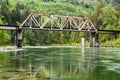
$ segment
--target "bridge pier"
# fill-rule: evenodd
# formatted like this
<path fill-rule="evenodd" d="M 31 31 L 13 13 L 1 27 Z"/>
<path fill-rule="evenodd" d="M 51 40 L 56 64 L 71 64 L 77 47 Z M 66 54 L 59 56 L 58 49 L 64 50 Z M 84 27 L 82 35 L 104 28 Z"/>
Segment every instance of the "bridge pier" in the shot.
<path fill-rule="evenodd" d="M 100 46 L 99 41 L 99 34 L 97 32 L 95 35 L 95 40 L 96 46 L 94 47 L 99 47 Z"/>
<path fill-rule="evenodd" d="M 20 29 L 18 29 L 16 33 L 16 37 L 17 35 L 16 40 L 16 45 L 18 48 L 22 48 L 22 30 Z"/>
<path fill-rule="evenodd" d="M 94 32 L 92 32 L 90 38 L 90 47 L 99 47 L 99 34 Z"/>
<path fill-rule="evenodd" d="M 85 42 L 85 38 L 83 36 L 81 39 L 82 43 L 82 47 L 85 47 L 86 46 Z"/>

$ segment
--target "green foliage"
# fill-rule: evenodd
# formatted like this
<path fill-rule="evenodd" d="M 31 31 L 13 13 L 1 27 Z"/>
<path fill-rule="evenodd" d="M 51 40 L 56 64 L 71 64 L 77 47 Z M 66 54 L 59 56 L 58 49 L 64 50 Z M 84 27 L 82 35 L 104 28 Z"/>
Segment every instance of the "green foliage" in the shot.
<path fill-rule="evenodd" d="M 1 32 L 0 30 L 0 45 L 3 45 L 8 43 L 10 39 L 10 35 L 8 35 L 6 31 L 2 30 Z"/>
<path fill-rule="evenodd" d="M 115 4 L 113 3 L 116 1 L 111 0 L 110 2 L 108 1 L 107 3 L 103 1 L 98 5 L 94 12 L 92 17 L 93 17 L 94 24 L 98 29 L 107 30 L 119 30 L 120 28 L 120 11 L 119 6 L 115 6 L 117 5 L 113 6 L 111 3 Z M 116 46 L 114 45 L 118 46 L 119 44 L 119 36 L 118 39 L 114 41 L 110 41 L 111 39 L 111 35 L 107 35 L 103 34 L 105 35 L 100 35 L 100 43 L 101 41 L 103 45 L 101 46 Z M 108 3 L 110 4 L 107 4 Z"/>
<path fill-rule="evenodd" d="M 4 16 L 0 16 L 0 24 L 4 24 L 5 21 L 4 20 L 5 17 Z"/>
<path fill-rule="evenodd" d="M 112 41 L 106 41 L 104 44 L 103 42 L 101 46 L 112 47 L 120 47 L 120 38 L 119 38 L 114 41 L 110 40 Z"/>
<path fill-rule="evenodd" d="M 28 0 L 29 1 L 23 0 L 1 0 L 0 3 L 0 24 L 19 25 L 21 24 L 28 15 L 28 14 L 33 13 L 47 14 L 60 15 L 79 16 L 90 16 L 93 21 L 96 28 L 101 29 L 111 30 L 112 29 L 116 30 L 120 29 L 120 11 L 119 0 Z M 60 43 L 61 44 L 74 43 L 72 42 L 79 43 L 81 42 L 81 37 L 85 36 L 89 41 L 89 35 L 84 33 L 65 32 L 47 31 L 49 32 L 43 31 L 32 31 L 27 30 L 29 31 L 22 31 L 24 32 L 23 41 L 23 45 L 47 45 Z M 0 45 L 2 45 L 8 43 L 10 44 L 10 42 L 14 41 L 15 32 L 11 32 L 11 35 L 9 32 L 5 31 L 0 31 Z M 106 41 L 110 40 L 110 35 L 105 35 L 105 37 L 101 36 L 100 37 L 101 41 Z M 116 44 L 119 42 L 117 41 L 115 44 Z M 100 1 L 100 3 L 98 2 Z M 11 37 L 11 41 L 10 39 Z"/>
<path fill-rule="evenodd" d="M 35 36 L 33 32 L 31 31 L 33 30 L 28 30 L 24 32 L 24 36 L 23 40 L 24 42 L 22 43 L 29 45 L 34 45 L 35 44 L 35 40 L 34 36 Z"/>
<path fill-rule="evenodd" d="M 116 17 L 117 13 L 117 12 L 111 4 L 109 4 L 107 5 L 101 9 L 101 14 L 100 12 L 99 18 L 102 22 L 102 24 L 100 25 L 105 26 L 101 29 L 108 29 L 106 30 L 110 29 L 108 30 L 114 30 L 118 29 L 117 24 L 118 26 L 117 21 L 117 15 Z"/>
<path fill-rule="evenodd" d="M 107 3 L 104 2 L 102 2 L 98 4 L 96 8 L 93 12 L 92 17 L 94 24 L 94 26 L 98 29 L 100 29 L 100 24 L 101 26 L 100 22 L 101 24 L 99 17 L 101 10 L 105 5 Z"/>

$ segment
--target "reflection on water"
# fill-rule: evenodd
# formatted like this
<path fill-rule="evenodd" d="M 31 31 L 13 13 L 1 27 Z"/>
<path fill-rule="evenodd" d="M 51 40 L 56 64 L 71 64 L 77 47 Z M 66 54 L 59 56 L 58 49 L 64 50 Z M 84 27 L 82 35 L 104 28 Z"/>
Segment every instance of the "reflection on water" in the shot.
<path fill-rule="evenodd" d="M 120 61 L 119 56 L 120 58 L 120 53 L 119 48 L 90 48 L 70 47 L 64 48 L 66 47 L 50 47 L 46 48 L 40 47 L 36 47 L 38 48 L 26 48 L 26 49 L 21 51 L 3 52 L 0 53 L 0 80 L 119 80 L 120 78 Z"/>

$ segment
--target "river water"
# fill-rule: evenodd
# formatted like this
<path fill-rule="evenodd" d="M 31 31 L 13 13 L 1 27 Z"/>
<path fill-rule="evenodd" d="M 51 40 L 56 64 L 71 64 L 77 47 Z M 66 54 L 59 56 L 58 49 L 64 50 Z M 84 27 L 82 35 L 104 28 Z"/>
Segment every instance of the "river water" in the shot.
<path fill-rule="evenodd" d="M 69 47 L 50 47 L 45 46 L 41 47 L 24 47 L 23 50 L 13 51 L 8 51 L 0 52 L 0 80 L 120 80 L 120 48 L 93 48 Z"/>

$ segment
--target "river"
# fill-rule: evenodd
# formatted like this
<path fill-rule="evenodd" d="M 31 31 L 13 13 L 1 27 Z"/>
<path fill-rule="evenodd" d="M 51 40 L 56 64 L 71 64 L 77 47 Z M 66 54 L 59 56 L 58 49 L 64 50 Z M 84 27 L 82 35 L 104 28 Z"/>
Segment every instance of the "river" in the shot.
<path fill-rule="evenodd" d="M 43 46 L 39 47 L 23 47 L 23 49 L 22 50 L 14 51 L 6 51 L 0 52 L 0 80 L 120 80 L 120 48 L 94 48 L 86 47 L 88 48 L 74 47 L 62 47 L 58 46 L 54 47 L 46 46 Z"/>

